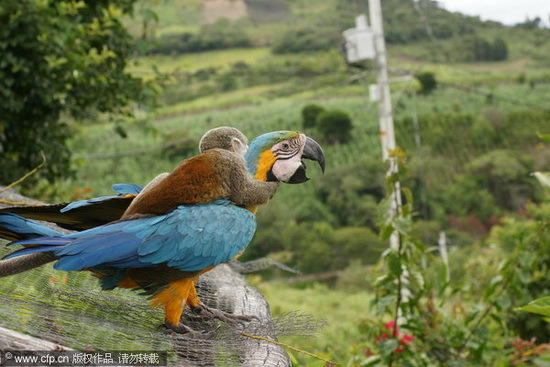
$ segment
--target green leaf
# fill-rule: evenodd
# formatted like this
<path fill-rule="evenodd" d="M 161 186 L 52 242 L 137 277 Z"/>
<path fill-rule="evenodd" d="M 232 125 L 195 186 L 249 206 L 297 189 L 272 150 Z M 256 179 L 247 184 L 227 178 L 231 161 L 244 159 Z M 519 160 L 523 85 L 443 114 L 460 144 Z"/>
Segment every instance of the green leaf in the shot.
<path fill-rule="evenodd" d="M 158 22 L 159 19 L 157 13 L 149 9 L 144 9 L 142 13 L 143 16 L 146 21 L 149 22 L 153 20 L 153 21 Z"/>
<path fill-rule="evenodd" d="M 497 275 L 491 279 L 489 287 L 486 288 L 485 293 L 485 298 L 490 298 L 495 292 L 499 284 L 500 285 L 501 284 L 503 280 L 503 276 L 501 275 Z"/>
<path fill-rule="evenodd" d="M 392 278 L 386 274 L 375 279 L 374 284 L 375 287 L 379 287 L 386 283 L 387 283 L 392 280 Z"/>
<path fill-rule="evenodd" d="M 361 361 L 361 367 L 364 367 L 373 366 L 381 361 L 381 357 L 378 355 L 374 355 L 369 357 L 368 357 Z"/>
<path fill-rule="evenodd" d="M 405 187 L 401 187 L 401 190 L 408 204 L 412 204 L 413 202 L 413 196 L 412 192 L 409 188 Z"/>
<path fill-rule="evenodd" d="M 524 311 L 539 314 L 545 316 L 550 316 L 550 296 L 546 297 L 540 298 L 531 302 L 527 305 L 522 307 L 516 308 L 515 311 Z"/>
<path fill-rule="evenodd" d="M 382 297 L 378 300 L 377 308 L 378 306 L 378 313 L 381 314 L 385 313 L 393 304 L 396 300 L 395 296 L 393 295 L 390 295 Z"/>
<path fill-rule="evenodd" d="M 396 229 L 397 230 L 402 234 L 406 236 L 410 235 L 411 227 L 411 221 L 407 218 L 399 217 L 394 220 L 394 225 Z"/>
<path fill-rule="evenodd" d="M 381 341 L 379 347 L 380 345 L 380 354 L 384 356 L 387 356 L 391 354 L 398 346 L 398 342 L 397 340 L 392 338 L 393 339 L 386 339 Z"/>
<path fill-rule="evenodd" d="M 411 280 L 413 280 L 414 284 L 416 289 L 423 290 L 425 287 L 425 283 L 424 278 L 421 272 L 417 271 L 412 271 L 411 274 Z"/>
<path fill-rule="evenodd" d="M 392 252 L 388 257 L 388 263 L 389 269 L 392 275 L 393 275 L 397 278 L 398 277 L 402 274 L 402 270 L 401 261 L 400 257 L 394 252 Z"/>
<path fill-rule="evenodd" d="M 379 236 L 382 242 L 388 241 L 394 231 L 394 227 L 391 225 L 385 225 L 381 227 Z"/>
<path fill-rule="evenodd" d="M 538 137 L 542 140 L 546 142 L 550 143 L 550 134 L 538 134 Z"/>

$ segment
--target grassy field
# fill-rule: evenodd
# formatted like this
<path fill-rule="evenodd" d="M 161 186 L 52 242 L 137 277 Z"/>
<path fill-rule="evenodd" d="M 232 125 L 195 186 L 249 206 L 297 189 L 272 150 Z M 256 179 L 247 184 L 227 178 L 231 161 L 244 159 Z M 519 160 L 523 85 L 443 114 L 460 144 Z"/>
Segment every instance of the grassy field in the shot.
<path fill-rule="evenodd" d="M 226 68 L 239 61 L 254 64 L 263 61 L 271 55 L 270 49 L 266 47 L 258 47 L 256 48 L 246 48 L 223 50 L 218 50 L 201 53 L 196 53 L 180 55 L 154 55 L 137 59 L 135 63 L 130 66 L 128 70 L 137 76 L 145 78 L 153 78 L 155 74 L 151 67 L 155 66 L 159 72 L 166 74 L 171 74 L 181 72 L 194 72 L 200 69 L 213 68 L 221 69 Z"/>
<path fill-rule="evenodd" d="M 275 317 L 294 312 L 312 316 L 313 318 L 327 321 L 326 326 L 318 330 L 318 334 L 312 337 L 294 336 L 281 337 L 280 341 L 295 347 L 325 358 L 330 358 L 340 364 L 345 364 L 355 343 L 360 342 L 359 324 L 371 316 L 366 313 L 366 307 L 372 299 L 372 295 L 367 292 L 353 292 L 333 289 L 321 284 L 314 284 L 304 288 L 296 288 L 282 282 L 258 283 L 258 288 L 268 301 Z M 323 366 L 324 364 L 317 360 L 299 353 L 290 351 L 296 366 Z"/>

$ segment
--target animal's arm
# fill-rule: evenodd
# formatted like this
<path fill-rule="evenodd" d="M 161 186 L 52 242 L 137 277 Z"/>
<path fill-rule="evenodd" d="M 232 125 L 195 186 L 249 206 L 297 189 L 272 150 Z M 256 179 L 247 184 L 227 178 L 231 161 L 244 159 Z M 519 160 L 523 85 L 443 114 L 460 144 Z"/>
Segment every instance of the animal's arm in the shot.
<path fill-rule="evenodd" d="M 230 171 L 225 174 L 230 177 L 229 181 L 229 190 L 230 194 L 229 199 L 239 206 L 252 207 L 265 204 L 273 197 L 277 189 L 277 182 L 270 182 L 260 181 L 256 179 L 250 174 L 246 168 L 245 161 L 239 156 L 234 156 L 229 158 L 227 166 Z"/>

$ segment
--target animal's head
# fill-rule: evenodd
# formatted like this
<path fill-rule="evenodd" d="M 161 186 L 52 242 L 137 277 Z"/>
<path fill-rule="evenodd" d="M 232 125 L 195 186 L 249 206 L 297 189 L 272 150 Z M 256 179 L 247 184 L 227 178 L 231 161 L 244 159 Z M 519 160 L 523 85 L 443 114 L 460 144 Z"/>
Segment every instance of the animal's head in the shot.
<path fill-rule="evenodd" d="M 277 131 L 264 134 L 254 139 L 251 143 L 245 155 L 249 172 L 253 174 L 255 178 L 261 181 L 276 181 L 288 183 L 302 183 L 309 179 L 306 175 L 306 167 L 301 158 L 314 160 L 318 162 L 323 172 L 325 168 L 325 159 L 323 151 L 319 144 L 304 134 L 297 131 Z"/>
<path fill-rule="evenodd" d="M 210 130 L 204 134 L 199 143 L 199 151 L 202 153 L 213 148 L 217 148 L 229 150 L 243 156 L 248 148 L 248 140 L 245 135 L 237 129 L 232 127 L 222 126 Z"/>

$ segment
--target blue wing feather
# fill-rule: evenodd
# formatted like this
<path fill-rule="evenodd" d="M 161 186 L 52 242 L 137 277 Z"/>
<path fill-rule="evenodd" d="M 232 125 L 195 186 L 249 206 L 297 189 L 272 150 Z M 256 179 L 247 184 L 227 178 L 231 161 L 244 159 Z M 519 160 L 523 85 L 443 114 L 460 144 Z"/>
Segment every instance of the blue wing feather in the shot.
<path fill-rule="evenodd" d="M 231 260 L 250 243 L 256 227 L 255 216 L 248 210 L 232 205 L 227 200 L 219 200 L 209 204 L 182 205 L 166 215 L 112 223 L 107 225 L 60 237 L 46 237 L 16 242 L 19 244 L 54 245 L 64 244 L 63 248 L 51 247 L 53 254 L 59 258 L 54 268 L 61 270 L 79 270 L 96 266 L 127 267 L 143 267 L 163 263 L 182 271 L 196 271 Z M 42 246 L 43 251 L 48 251 L 48 246 Z"/>
<path fill-rule="evenodd" d="M 93 204 L 99 202 L 119 197 L 119 195 L 111 195 L 109 196 L 105 196 L 89 199 L 72 202 L 68 204 L 60 210 L 61 214 L 75 209 Z"/>
<path fill-rule="evenodd" d="M 138 194 L 142 191 L 143 187 L 133 184 L 116 184 L 112 186 L 112 190 L 119 195 L 115 195 L 105 196 L 89 199 L 77 201 L 70 203 L 59 211 L 63 213 L 82 207 L 94 204 L 99 202 L 108 200 L 119 197 L 121 195 L 134 194 Z"/>
<path fill-rule="evenodd" d="M 135 184 L 130 184 L 118 183 L 120 184 L 116 184 L 112 185 L 111 189 L 115 192 L 122 195 L 129 194 L 139 194 L 143 189 L 144 188 L 140 186 Z"/>

